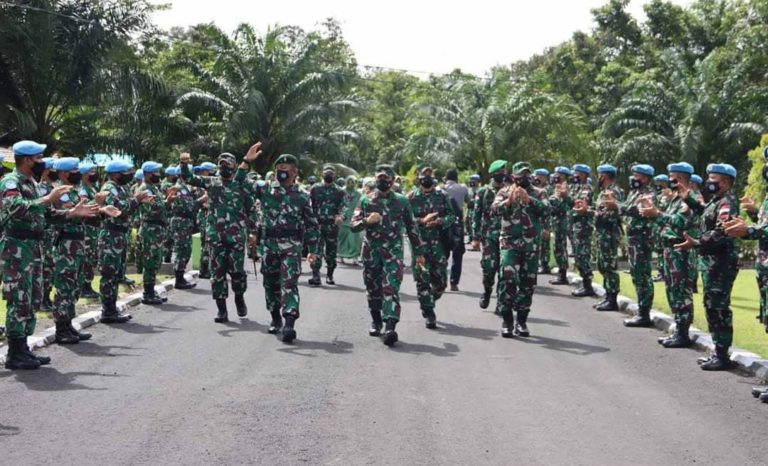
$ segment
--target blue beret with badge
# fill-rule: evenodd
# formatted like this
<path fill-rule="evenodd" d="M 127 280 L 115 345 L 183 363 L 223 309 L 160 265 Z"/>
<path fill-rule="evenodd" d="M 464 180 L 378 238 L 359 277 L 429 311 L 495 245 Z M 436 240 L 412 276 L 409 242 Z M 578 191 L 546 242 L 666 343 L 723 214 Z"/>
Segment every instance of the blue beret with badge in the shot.
<path fill-rule="evenodd" d="M 180 168 L 177 166 L 169 166 L 165 171 L 166 176 L 180 176 Z"/>
<path fill-rule="evenodd" d="M 197 174 L 203 170 L 201 166 L 197 165 L 192 167 L 192 172 L 195 174 Z"/>
<path fill-rule="evenodd" d="M 45 169 L 47 170 L 51 170 L 53 167 L 54 159 L 51 157 L 46 157 L 41 160 L 45 163 Z"/>
<path fill-rule="evenodd" d="M 38 143 L 34 141 L 27 140 L 23 140 L 16 143 L 12 146 L 12 149 L 14 156 L 19 157 L 30 156 L 34 156 L 42 154 L 46 150 L 47 145 Z"/>
<path fill-rule="evenodd" d="M 138 181 L 143 181 L 144 179 L 144 175 L 142 170 L 137 170 L 134 175 L 134 179 Z"/>
<path fill-rule="evenodd" d="M 213 172 L 217 170 L 217 166 L 213 163 L 211 162 L 203 162 L 200 166 L 202 170 L 209 171 Z"/>
<path fill-rule="evenodd" d="M 119 173 L 131 170 L 133 169 L 133 165 L 131 162 L 124 160 L 113 160 L 108 162 L 105 168 L 106 173 Z"/>
<path fill-rule="evenodd" d="M 709 164 L 707 167 L 707 174 L 720 174 L 729 176 L 735 179 L 737 175 L 737 171 L 732 165 L 728 164 Z"/>
<path fill-rule="evenodd" d="M 690 179 L 695 183 L 699 185 L 701 185 L 703 184 L 703 180 L 700 175 L 694 174 L 693 174 Z"/>
<path fill-rule="evenodd" d="M 534 170 L 534 176 L 549 176 L 550 172 L 546 169 L 540 168 Z"/>
<path fill-rule="evenodd" d="M 64 157 L 55 160 L 53 164 L 53 170 L 58 171 L 69 171 L 79 169 L 79 159 L 74 157 Z"/>
<path fill-rule="evenodd" d="M 559 166 L 554 169 L 556 173 L 568 176 L 572 175 L 572 172 L 570 168 L 563 166 Z"/>
<path fill-rule="evenodd" d="M 667 168 L 668 173 L 682 173 L 690 175 L 694 174 L 694 169 L 692 165 L 686 162 L 680 162 L 678 163 L 673 163 L 668 165 Z"/>
<path fill-rule="evenodd" d="M 158 173 L 163 166 L 162 164 L 152 161 L 147 161 L 142 164 L 141 168 L 142 170 L 145 174 L 150 173 Z"/>
<path fill-rule="evenodd" d="M 573 172 L 578 172 L 583 173 L 588 175 L 591 174 L 591 169 L 588 165 L 582 164 L 576 164 L 572 167 Z"/>
<path fill-rule="evenodd" d="M 79 164 L 80 173 L 82 174 L 86 174 L 96 169 L 97 167 L 96 165 L 90 162 L 83 162 Z"/>
<path fill-rule="evenodd" d="M 597 173 L 600 174 L 608 174 L 614 176 L 616 175 L 617 171 L 616 167 L 612 165 L 608 164 L 604 164 L 597 167 Z"/>
<path fill-rule="evenodd" d="M 663 174 L 659 175 L 654 177 L 654 181 L 657 183 L 667 183 L 669 182 L 669 178 L 667 175 Z"/>
<path fill-rule="evenodd" d="M 651 165 L 643 164 L 637 164 L 632 167 L 631 172 L 644 175 L 651 177 L 655 175 L 655 169 Z"/>

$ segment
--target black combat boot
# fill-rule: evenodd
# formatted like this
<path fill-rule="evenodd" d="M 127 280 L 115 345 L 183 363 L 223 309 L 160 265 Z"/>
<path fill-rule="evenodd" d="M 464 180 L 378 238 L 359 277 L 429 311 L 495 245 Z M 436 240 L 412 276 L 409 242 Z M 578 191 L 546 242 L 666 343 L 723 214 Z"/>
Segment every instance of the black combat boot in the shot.
<path fill-rule="evenodd" d="M 284 325 L 282 329 L 282 333 L 281 338 L 282 342 L 289 343 L 296 339 L 297 335 L 294 327 L 296 319 L 294 315 L 289 315 L 285 317 L 285 321 Z"/>
<path fill-rule="evenodd" d="M 398 340 L 398 335 L 396 331 L 397 320 L 390 318 L 386 320 L 385 325 L 384 336 L 383 341 L 384 345 L 389 346 L 393 346 Z"/>
<path fill-rule="evenodd" d="M 215 300 L 218 312 L 216 317 L 214 318 L 214 322 L 219 323 L 224 323 L 228 322 L 228 315 L 227 308 L 226 299 L 220 299 Z"/>
<path fill-rule="evenodd" d="M 24 350 L 27 355 L 36 360 L 42 365 L 46 365 L 50 364 L 51 360 L 50 356 L 44 356 L 33 352 L 29 347 L 28 343 L 28 339 L 26 336 L 23 340 L 23 344 L 20 345 L 20 348 Z"/>
<path fill-rule="evenodd" d="M 759 398 L 762 394 L 768 392 L 768 386 L 762 386 L 760 387 L 753 387 L 751 392 L 753 397 L 755 398 Z"/>
<path fill-rule="evenodd" d="M 271 320 L 270 325 L 268 331 L 269 334 L 277 334 L 282 328 L 283 322 L 281 314 L 279 308 L 278 310 L 274 310 L 270 312 L 271 316 Z"/>
<path fill-rule="evenodd" d="M 142 303 L 148 305 L 159 305 L 163 304 L 163 300 L 156 294 L 154 287 L 154 283 L 144 283 L 144 292 L 142 300 Z"/>
<path fill-rule="evenodd" d="M 69 322 L 68 321 L 70 333 L 71 333 L 76 336 L 77 336 L 80 341 L 84 341 L 88 340 L 92 338 L 92 335 L 89 333 L 81 332 L 76 329 L 73 324 L 71 320 Z"/>
<path fill-rule="evenodd" d="M 650 309 L 639 308 L 637 315 L 630 319 L 624 321 L 624 325 L 627 327 L 650 327 L 654 325 L 650 317 Z"/>
<path fill-rule="evenodd" d="M 313 268 L 312 271 L 312 276 L 313 277 L 308 280 L 308 284 L 312 286 L 320 286 L 321 284 L 320 271 Z"/>
<path fill-rule="evenodd" d="M 175 271 L 175 281 L 174 288 L 182 290 L 189 289 L 196 287 L 196 283 L 192 283 L 187 281 L 184 276 L 184 271 Z"/>
<path fill-rule="evenodd" d="M 730 369 L 731 365 L 731 361 L 728 352 L 728 347 L 716 344 L 714 356 L 708 361 L 701 364 L 701 369 L 707 371 L 722 371 Z"/>
<path fill-rule="evenodd" d="M 241 293 L 239 294 L 235 294 L 235 301 L 237 312 L 238 317 L 246 317 L 248 310 L 244 299 L 244 295 Z"/>
<path fill-rule="evenodd" d="M 519 336 L 524 337 L 529 337 L 530 333 L 527 327 L 527 318 L 530 311 L 528 310 L 521 310 L 517 312 L 517 321 L 514 327 L 514 333 Z"/>
<path fill-rule="evenodd" d="M 563 269 L 560 269 L 557 274 L 556 278 L 549 280 L 549 283 L 553 285 L 568 285 L 569 283 L 567 279 L 567 270 Z"/>
<path fill-rule="evenodd" d="M 80 339 L 69 330 L 69 321 L 56 321 L 55 324 L 56 331 L 55 332 L 55 339 L 56 343 L 61 345 L 74 344 L 79 343 Z"/>
<path fill-rule="evenodd" d="M 122 324 L 127 322 L 132 319 L 132 315 L 128 314 L 119 313 L 116 306 L 116 302 L 113 300 L 108 302 L 103 300 L 102 305 L 102 312 L 101 316 L 100 321 L 105 324 Z"/>
<path fill-rule="evenodd" d="M 13 370 L 31 370 L 38 369 L 42 365 L 40 361 L 32 357 L 28 353 L 28 348 L 26 340 L 26 337 L 22 338 L 8 338 L 8 351 L 5 364 L 5 368 Z"/>
<path fill-rule="evenodd" d="M 514 315 L 510 310 L 507 314 L 502 315 L 503 319 L 502 329 L 501 333 L 502 337 L 507 338 L 513 338 L 514 333 L 515 322 Z"/>
<path fill-rule="evenodd" d="M 571 293 L 573 297 L 588 297 L 596 295 L 592 286 L 592 280 L 584 277 L 582 280 L 582 286 Z"/>
<path fill-rule="evenodd" d="M 763 402 L 764 403 L 768 403 L 768 392 L 765 392 L 759 395 L 759 400 Z"/>
<path fill-rule="evenodd" d="M 81 291 L 81 297 L 85 299 L 99 299 L 100 295 L 92 288 L 92 282 L 87 282 L 82 285 Z"/>
<path fill-rule="evenodd" d="M 44 295 L 41 303 L 40 310 L 42 312 L 52 312 L 53 310 L 53 305 L 50 299 L 50 295 Z"/>
<path fill-rule="evenodd" d="M 688 331 L 689 325 L 678 323 L 674 332 L 673 335 L 668 338 L 662 339 L 659 343 L 666 348 L 687 348 L 692 347 L 693 343 L 689 336 L 689 332 Z"/>
<path fill-rule="evenodd" d="M 383 326 L 381 310 L 370 310 L 370 314 L 372 318 L 369 331 L 369 336 L 380 336 L 382 327 Z"/>
<path fill-rule="evenodd" d="M 619 311 L 619 306 L 617 300 L 617 293 L 606 293 L 606 297 L 604 301 L 596 306 L 595 309 L 598 311 Z"/>
<path fill-rule="evenodd" d="M 479 305 L 481 309 L 487 309 L 490 303 L 492 288 L 485 288 L 482 295 L 480 299 Z"/>
<path fill-rule="evenodd" d="M 335 269 L 329 267 L 327 271 L 326 282 L 327 284 L 331 285 L 335 285 L 334 277 L 334 273 Z"/>
<path fill-rule="evenodd" d="M 434 311 L 435 310 L 425 310 L 423 312 L 425 319 L 425 327 L 428 329 L 437 329 L 436 315 Z"/>

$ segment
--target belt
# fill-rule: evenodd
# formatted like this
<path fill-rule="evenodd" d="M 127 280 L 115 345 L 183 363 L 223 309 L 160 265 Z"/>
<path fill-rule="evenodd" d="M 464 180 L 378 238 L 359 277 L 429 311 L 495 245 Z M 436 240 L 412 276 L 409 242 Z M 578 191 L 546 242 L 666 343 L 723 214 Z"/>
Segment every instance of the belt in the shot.
<path fill-rule="evenodd" d="M 265 233 L 266 238 L 271 238 L 275 239 L 284 238 L 295 238 L 301 236 L 301 230 L 295 229 L 283 229 L 279 230 L 275 229 L 266 230 L 266 235 Z"/>
<path fill-rule="evenodd" d="M 66 240 L 78 240 L 82 241 L 85 240 L 85 235 L 81 232 L 72 232 L 62 231 L 58 233 L 57 241 Z"/>
<path fill-rule="evenodd" d="M 128 233 L 130 229 L 126 226 L 117 225 L 109 223 L 108 223 L 104 225 L 106 229 L 111 231 L 123 233 Z"/>
<path fill-rule="evenodd" d="M 15 239 L 24 240 L 30 240 L 39 241 L 43 240 L 44 235 L 44 231 L 37 231 L 27 230 L 15 228 L 10 228 L 4 232 L 7 236 Z"/>

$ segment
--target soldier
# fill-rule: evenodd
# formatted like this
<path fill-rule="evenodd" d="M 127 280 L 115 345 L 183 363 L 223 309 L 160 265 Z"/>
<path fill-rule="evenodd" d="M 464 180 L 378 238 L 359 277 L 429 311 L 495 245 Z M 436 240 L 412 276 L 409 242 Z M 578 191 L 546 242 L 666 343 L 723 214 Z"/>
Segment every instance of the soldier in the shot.
<path fill-rule="evenodd" d="M 689 257 L 692 265 L 689 267 L 690 279 L 692 283 L 692 289 L 694 294 L 698 293 L 698 282 L 699 278 L 698 265 L 698 253 L 695 248 L 690 250 Z M 698 175 L 695 174 L 691 176 L 691 180 L 689 184 L 689 188 L 693 196 L 698 200 L 698 204 L 702 206 L 701 210 L 695 212 L 695 215 L 699 215 L 703 211 L 704 201 L 701 191 L 703 184 L 702 178 Z M 699 222 L 697 221 L 691 226 L 690 233 L 692 237 L 698 237 L 700 233 L 698 230 Z"/>
<path fill-rule="evenodd" d="M 622 203 L 624 199 L 624 193 L 615 182 L 617 169 L 613 166 L 608 164 L 598 166 L 598 186 L 600 190 L 600 199 L 597 206 L 595 226 L 597 235 L 597 267 L 604 279 L 603 284 L 605 291 L 605 299 L 593 307 L 599 311 L 619 311 L 617 297 L 620 290 L 620 282 L 618 273 L 617 252 L 622 237 L 621 219 L 618 211 L 607 208 L 602 199 L 612 199 Z"/>
<path fill-rule="evenodd" d="M 175 199 L 170 206 L 171 219 L 170 224 L 171 234 L 174 238 L 173 247 L 175 283 L 174 287 L 178 289 L 193 289 L 197 284 L 186 281 L 184 274 L 191 255 L 192 243 L 192 236 L 195 224 L 196 214 L 205 198 L 204 194 L 196 198 L 190 187 L 180 177 L 180 167 L 169 167 L 166 171 L 167 176 L 177 180 L 174 186 L 177 194 Z"/>
<path fill-rule="evenodd" d="M 653 230 L 654 248 L 653 247 L 657 260 L 657 264 L 658 274 L 654 277 L 654 281 L 665 281 L 665 262 L 663 258 L 663 247 L 660 235 L 660 226 L 654 222 Z M 664 194 L 667 190 L 669 185 L 669 177 L 663 173 L 654 177 L 655 189 L 654 203 L 662 213 L 666 210 L 668 199 Z"/>
<path fill-rule="evenodd" d="M 706 205 L 701 220 L 701 235 L 697 240 L 685 233 L 685 241 L 674 247 L 682 252 L 697 246 L 699 254 L 699 264 L 704 286 L 704 302 L 709 330 L 716 349 L 708 358 L 700 359 L 701 369 L 709 371 L 727 370 L 731 365 L 728 351 L 732 343 L 733 335 L 732 312 L 730 308 L 731 291 L 739 268 L 738 252 L 733 238 L 726 235 L 725 230 L 733 219 L 739 215 L 739 204 L 732 190 L 737 174 L 736 169 L 728 164 L 709 164 L 707 168 L 708 179 L 704 187 L 712 197 Z M 688 202 L 696 202 L 689 193 Z"/>
<path fill-rule="evenodd" d="M 474 212 L 475 199 L 478 191 L 482 186 L 481 177 L 477 174 L 472 174 L 468 180 L 468 191 L 469 201 L 467 205 L 467 212 L 465 218 L 465 228 L 468 239 L 467 243 L 472 243 L 473 234 L 472 227 Z"/>
<path fill-rule="evenodd" d="M 490 166 L 488 171 L 492 179 L 488 185 L 479 189 L 476 196 L 473 215 L 473 249 L 477 250 L 482 242 L 482 255 L 481 264 L 483 276 L 483 286 L 484 290 L 479 303 L 481 309 L 485 309 L 489 306 L 495 280 L 499 270 L 499 247 L 498 240 L 500 225 L 499 217 L 492 214 L 491 207 L 499 190 L 504 187 L 507 180 L 506 160 L 496 160 Z M 496 313 L 500 315 L 500 307 L 497 299 Z"/>
<path fill-rule="evenodd" d="M 550 209 L 548 208 L 546 214 L 542 217 L 541 222 L 542 229 L 539 248 L 539 263 L 538 274 L 551 274 L 551 269 L 549 263 L 551 251 L 551 223 L 552 221 Z M 549 182 L 550 174 L 548 170 L 541 168 L 534 170 L 534 178 L 532 182 L 535 187 L 543 191 L 549 198 L 553 193 L 553 189 Z"/>
<path fill-rule="evenodd" d="M 320 237 L 317 250 L 317 259 L 312 266 L 312 277 L 309 281 L 310 286 L 321 286 L 320 270 L 322 266 L 323 257 L 325 257 L 327 267 L 326 284 L 335 285 L 333 275 L 337 265 L 337 257 L 339 226 L 344 222 L 343 215 L 346 207 L 344 190 L 340 188 L 334 183 L 335 169 L 332 165 L 324 165 L 322 174 L 323 182 L 312 185 L 309 195 L 313 212 L 320 226 Z"/>
<path fill-rule="evenodd" d="M 582 279 L 582 286 L 571 293 L 575 297 L 595 296 L 592 286 L 592 268 L 591 264 L 592 236 L 594 229 L 593 191 L 587 180 L 591 170 L 589 166 L 582 164 L 576 164 L 573 168 L 572 184 L 569 195 L 566 199 L 566 204 L 572 207 L 570 214 L 572 236 L 573 240 L 572 245 L 574 250 L 575 262 L 576 267 Z"/>
<path fill-rule="evenodd" d="M 200 234 L 201 246 L 201 257 L 199 278 L 204 279 L 211 279 L 210 270 L 210 249 L 207 238 L 207 217 L 209 213 L 207 198 L 206 195 L 206 201 L 201 203 L 201 207 L 198 211 L 197 216 L 197 223 Z M 211 162 L 203 162 L 199 167 L 199 173 L 194 173 L 202 177 L 211 177 L 216 171 L 216 165 Z M 195 197 L 199 199 L 208 193 L 204 188 L 193 186 L 193 192 Z"/>
<path fill-rule="evenodd" d="M 283 342 L 290 343 L 296 338 L 295 323 L 300 316 L 298 282 L 301 271 L 301 254 L 305 244 L 307 248 L 307 260 L 312 268 L 319 262 L 317 254 L 320 231 L 308 194 L 299 189 L 295 182 L 298 172 L 298 160 L 293 155 L 283 154 L 275 160 L 276 181 L 258 191 L 256 197 L 261 201 L 263 246 L 262 273 L 267 307 L 272 316 L 270 334 L 280 331 L 281 317 L 285 319 L 280 337 Z M 246 157 L 246 162 L 256 161 L 261 152 L 261 144 L 253 146 Z"/>
<path fill-rule="evenodd" d="M 663 245 L 664 276 L 667 300 L 675 319 L 676 325 L 674 334 L 667 338 L 660 338 L 658 343 L 667 348 L 687 348 L 693 344 L 689 336 L 689 328 L 693 321 L 694 312 L 692 286 L 688 269 L 692 265 L 689 257 L 690 251 L 677 249 L 675 245 L 683 242 L 685 233 L 689 233 L 695 218 L 692 211 L 682 199 L 689 194 L 688 185 L 694 170 L 690 164 L 683 162 L 668 165 L 669 179 L 669 188 L 662 192 L 662 196 L 666 198 L 664 202 L 664 210 L 654 205 L 639 208 L 642 217 L 655 218 L 658 226 L 659 238 Z"/>
<path fill-rule="evenodd" d="M 533 293 L 536 281 L 539 258 L 538 254 L 539 236 L 543 228 L 541 222 L 545 215 L 548 205 L 545 192 L 533 186 L 531 180 L 531 169 L 527 162 L 518 162 L 513 165 L 514 184 L 500 190 L 496 197 L 492 206 L 495 215 L 500 217 L 500 266 L 498 294 L 503 320 L 502 337 L 510 338 L 515 334 L 526 338 L 530 335 L 527 326 L 527 320 L 532 302 Z M 513 310 L 517 313 L 517 321 L 516 325 Z"/>
<path fill-rule="evenodd" d="M 160 193 L 164 194 L 177 183 L 178 175 L 173 175 L 176 171 L 174 166 L 169 166 L 165 171 L 164 176 L 159 185 Z M 164 238 L 164 252 L 163 263 L 172 263 L 172 252 L 174 248 L 175 239 L 174 235 L 166 234 Z"/>
<path fill-rule="evenodd" d="M 141 241 L 137 234 L 135 238 L 131 235 L 129 235 L 130 242 L 133 244 L 134 259 L 137 274 L 143 274 L 143 250 Z M 139 169 L 134 174 L 134 184 L 131 188 L 131 192 L 134 196 L 139 193 L 144 180 L 143 170 Z M 132 227 L 137 233 L 140 229 L 141 225 L 141 218 L 139 209 L 136 209 L 132 215 Z M 122 280 L 125 277 L 126 261 L 124 257 L 123 264 L 123 269 L 120 282 L 119 283 L 124 284 Z"/>
<path fill-rule="evenodd" d="M 98 234 L 102 220 L 97 216 L 92 219 L 88 219 L 83 222 L 85 238 L 83 257 L 83 272 L 84 280 L 80 295 L 84 299 L 99 299 L 99 294 L 93 289 L 92 284 L 95 274 L 95 270 L 98 264 Z M 79 190 L 80 199 L 90 203 L 95 201 L 98 190 L 98 176 L 96 172 L 96 165 L 89 162 L 81 162 L 79 165 L 82 179 Z"/>
<path fill-rule="evenodd" d="M 2 271 L 3 297 L 7 306 L 5 328 L 8 339 L 8 350 L 5 368 L 28 370 L 50 363 L 50 358 L 33 353 L 28 347 L 27 338 L 34 333 L 36 322 L 35 312 L 39 307 L 42 296 L 42 247 L 46 216 L 53 221 L 64 219 L 72 220 L 97 215 L 98 206 L 89 206 L 79 203 L 70 209 L 52 209 L 62 195 L 70 191 L 71 186 L 57 186 L 44 196 L 40 196 L 35 178 L 41 175 L 45 168 L 42 154 L 47 146 L 31 141 L 19 141 L 12 148 L 16 163 L 16 169 L 0 179 L 0 224 L 4 225 L 3 237 L 0 241 L 0 258 L 4 266 Z"/>
<path fill-rule="evenodd" d="M 49 221 L 45 226 L 45 231 L 43 243 L 43 263 L 42 267 L 43 278 L 42 299 L 39 310 L 45 312 L 49 312 L 53 311 L 53 305 L 50 297 L 53 286 L 53 279 L 54 267 L 53 252 L 54 248 L 53 243 L 55 239 L 56 232 L 52 224 Z M 53 168 L 54 158 L 47 157 L 42 160 L 45 162 L 45 171 L 35 179 L 38 181 L 38 189 L 41 196 L 45 196 L 51 192 L 58 175 Z"/>
<path fill-rule="evenodd" d="M 559 166 L 555 168 L 555 178 L 549 200 L 551 217 L 552 221 L 551 226 L 554 233 L 554 250 L 555 260 L 558 267 L 558 274 L 556 278 L 549 280 L 549 283 L 553 285 L 568 285 L 567 273 L 568 267 L 568 257 L 567 244 L 569 236 L 570 226 L 570 206 L 567 198 L 568 190 L 567 182 L 573 174 L 569 168 L 564 166 Z"/>
<path fill-rule="evenodd" d="M 206 220 L 206 240 L 211 253 L 212 294 L 217 306 L 217 314 L 213 321 L 217 323 L 225 323 L 229 321 L 226 301 L 228 297 L 227 273 L 230 277 L 232 290 L 235 295 L 236 310 L 239 317 L 244 317 L 248 314 L 244 296 L 247 287 L 247 278 L 244 270 L 245 248 L 247 237 L 249 214 L 253 205 L 253 199 L 251 185 L 246 178 L 248 163 L 236 170 L 236 157 L 229 153 L 222 153 L 218 158 L 218 166 L 219 176 L 206 177 L 194 175 L 189 166 L 192 157 L 187 153 L 182 153 L 180 157 L 181 176 L 192 186 L 205 189 L 208 194 L 208 214 Z"/>
<path fill-rule="evenodd" d="M 364 269 L 363 276 L 367 291 L 368 306 L 372 319 L 369 335 L 378 337 L 381 333 L 382 319 L 385 323 L 383 343 L 388 346 L 394 345 L 398 340 L 396 325 L 400 318 L 401 311 L 399 292 L 404 270 L 403 257 L 404 253 L 402 239 L 404 228 L 410 240 L 416 267 L 422 269 L 425 265 L 425 260 L 421 253 L 421 242 L 410 206 L 405 197 L 392 191 L 395 174 L 391 165 L 384 164 L 376 166 L 376 190 L 369 195 L 362 197 L 351 222 L 351 228 L 353 232 L 365 231 L 362 254 Z"/>
<path fill-rule="evenodd" d="M 435 305 L 445 291 L 447 284 L 447 270 L 448 254 L 452 248 L 443 243 L 441 232 L 451 227 L 456 220 L 453 209 L 445 192 L 436 188 L 437 182 L 433 175 L 432 167 L 425 167 L 419 173 L 418 186 L 406 196 L 410 204 L 411 211 L 418 226 L 419 235 L 422 243 L 421 252 L 425 261 L 423 266 L 414 268 L 414 278 L 417 285 L 418 297 L 426 328 L 431 329 L 437 329 Z"/>
<path fill-rule="evenodd" d="M 142 204 L 140 208 L 141 224 L 139 231 L 139 236 L 142 246 L 143 278 L 144 293 L 143 294 L 142 303 L 150 305 L 160 305 L 168 299 L 159 297 L 155 289 L 156 277 L 163 259 L 163 248 L 158 246 L 165 243 L 168 228 L 169 208 L 177 197 L 177 191 L 175 187 L 169 187 L 163 192 L 160 187 L 160 170 L 163 165 L 149 160 L 142 165 L 142 171 L 144 175 L 144 181 L 139 190 L 146 193 L 153 198 L 152 202 Z"/>
<path fill-rule="evenodd" d="M 459 291 L 458 285 L 460 281 L 463 267 L 463 257 L 466 251 L 464 240 L 464 206 L 469 204 L 469 191 L 467 187 L 458 182 L 458 172 L 455 168 L 447 169 L 444 180 L 443 191 L 448 197 L 451 206 L 456 219 L 455 223 L 443 232 L 444 237 L 450 237 L 452 249 L 449 253 L 451 258 L 450 274 L 449 276 L 450 290 L 453 292 Z"/>

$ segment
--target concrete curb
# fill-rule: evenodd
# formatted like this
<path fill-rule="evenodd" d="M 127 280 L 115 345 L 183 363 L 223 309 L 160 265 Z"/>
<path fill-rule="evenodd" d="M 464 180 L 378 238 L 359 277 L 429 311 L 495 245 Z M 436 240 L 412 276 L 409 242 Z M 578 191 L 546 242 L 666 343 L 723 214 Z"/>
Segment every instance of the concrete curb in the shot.
<path fill-rule="evenodd" d="M 49 345 L 55 342 L 55 327 L 50 327 L 26 339 L 31 350 L 39 349 Z M 72 321 L 75 328 L 79 330 L 92 326 L 99 322 L 101 317 L 101 311 L 90 311 L 79 315 Z M 119 312 L 124 312 L 140 304 L 143 296 L 143 292 L 137 292 L 129 295 L 117 301 L 116 306 Z M 155 289 L 160 296 L 166 296 L 169 290 L 174 289 L 175 279 L 169 279 L 155 286 Z M 199 274 L 198 270 L 193 270 L 185 274 L 185 279 L 196 282 Z M 0 355 L 0 364 L 4 365 L 6 360 L 6 352 L 3 351 Z M 0 348 L 5 348 L 3 344 Z"/>
<path fill-rule="evenodd" d="M 768 361 L 756 354 L 733 346 L 730 351 L 732 359 L 739 369 L 764 381 L 768 381 Z M 693 344 L 693 350 L 713 352 L 715 347 L 711 335 L 695 327 L 691 327 L 690 334 Z M 674 318 L 656 309 L 651 309 L 651 318 L 655 327 L 667 333 L 672 333 L 676 326 Z M 630 315 L 636 315 L 638 311 L 638 304 L 625 296 L 619 295 L 617 301 L 621 312 Z M 567 275 L 570 285 L 580 286 L 582 282 L 581 277 L 569 271 Z M 598 297 L 605 297 L 605 290 L 601 285 L 593 284 L 593 289 Z"/>

